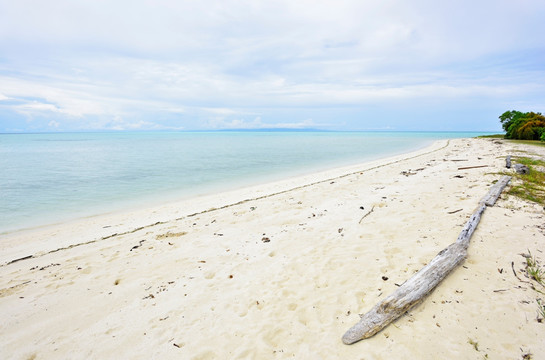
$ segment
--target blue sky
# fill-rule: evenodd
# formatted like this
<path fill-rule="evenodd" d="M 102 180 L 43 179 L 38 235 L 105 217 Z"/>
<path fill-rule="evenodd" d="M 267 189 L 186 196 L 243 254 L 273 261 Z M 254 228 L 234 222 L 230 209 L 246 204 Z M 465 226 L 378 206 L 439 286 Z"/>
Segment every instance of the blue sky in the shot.
<path fill-rule="evenodd" d="M 498 116 L 506 110 L 545 111 L 545 0 L 490 0 L 472 1 L 390 0 L 204 1 L 0 0 L 0 132 L 139 130 L 204 130 L 250 128 L 316 128 L 328 130 L 377 130 L 500 131 Z"/>

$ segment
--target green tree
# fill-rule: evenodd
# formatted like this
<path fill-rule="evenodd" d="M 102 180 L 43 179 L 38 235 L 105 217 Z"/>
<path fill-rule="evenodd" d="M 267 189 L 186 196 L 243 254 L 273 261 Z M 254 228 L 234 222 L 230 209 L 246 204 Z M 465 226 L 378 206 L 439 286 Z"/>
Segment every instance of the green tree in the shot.
<path fill-rule="evenodd" d="M 545 117 L 540 113 L 529 112 L 520 122 L 514 122 L 518 125 L 513 129 L 512 134 L 513 138 L 527 140 L 539 140 L 545 128 Z"/>
<path fill-rule="evenodd" d="M 505 137 L 509 139 L 511 138 L 510 135 L 509 129 L 513 124 L 521 119 L 526 116 L 527 113 L 525 113 L 515 110 L 510 110 L 512 111 L 507 111 L 500 115 L 500 119 L 501 125 L 505 131 L 506 133 Z"/>
<path fill-rule="evenodd" d="M 510 139 L 537 140 L 541 140 L 545 141 L 545 117 L 540 113 L 530 112 L 524 113 L 514 110 L 503 112 L 499 118 L 503 128 L 506 132 L 505 138 Z"/>

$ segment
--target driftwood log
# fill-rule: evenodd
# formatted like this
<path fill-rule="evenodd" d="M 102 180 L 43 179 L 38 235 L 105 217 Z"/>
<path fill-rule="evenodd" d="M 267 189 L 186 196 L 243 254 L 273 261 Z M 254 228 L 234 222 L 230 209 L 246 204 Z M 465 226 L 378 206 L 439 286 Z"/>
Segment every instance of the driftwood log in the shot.
<path fill-rule="evenodd" d="M 510 176 L 503 176 L 495 185 L 491 187 L 488 193 L 481 199 L 480 204 L 483 203 L 487 206 L 494 206 L 495 203 L 501 194 L 503 190 L 507 185 L 510 182 L 511 178 Z"/>
<path fill-rule="evenodd" d="M 508 155 L 506 158 L 506 168 L 511 168 L 511 155 Z"/>
<path fill-rule="evenodd" d="M 342 339 L 345 344 L 351 344 L 370 337 L 374 335 L 424 299 L 442 280 L 466 258 L 470 239 L 479 222 L 481 217 L 487 206 L 493 206 L 502 191 L 512 178 L 504 175 L 489 191 L 485 197 L 480 201 L 478 207 L 463 228 L 456 242 L 441 251 L 432 261 L 399 287 L 396 291 L 375 306 L 368 312 L 361 317 L 360 321 L 346 332 Z"/>
<path fill-rule="evenodd" d="M 529 170 L 529 169 L 526 165 L 520 164 L 515 164 L 514 167 L 515 171 L 519 174 L 528 174 Z"/>

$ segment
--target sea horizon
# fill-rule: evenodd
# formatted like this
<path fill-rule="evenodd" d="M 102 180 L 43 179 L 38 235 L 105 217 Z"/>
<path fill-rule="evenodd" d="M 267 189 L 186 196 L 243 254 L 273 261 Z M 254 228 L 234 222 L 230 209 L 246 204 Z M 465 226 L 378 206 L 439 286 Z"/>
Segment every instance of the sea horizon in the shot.
<path fill-rule="evenodd" d="M 447 134 L 451 133 L 464 134 L 486 134 L 484 135 L 500 134 L 502 130 L 410 130 L 381 129 L 353 130 L 330 129 L 314 128 L 288 128 L 274 127 L 266 128 L 231 128 L 209 129 L 156 129 L 152 130 L 148 129 L 144 130 L 120 130 L 106 129 L 102 130 L 96 129 L 89 130 L 43 131 L 14 131 L 4 132 L 0 131 L 0 135 L 17 135 L 40 134 L 77 134 L 110 133 L 114 134 L 125 133 L 198 133 L 231 132 L 314 132 L 337 133 L 428 133 Z"/>

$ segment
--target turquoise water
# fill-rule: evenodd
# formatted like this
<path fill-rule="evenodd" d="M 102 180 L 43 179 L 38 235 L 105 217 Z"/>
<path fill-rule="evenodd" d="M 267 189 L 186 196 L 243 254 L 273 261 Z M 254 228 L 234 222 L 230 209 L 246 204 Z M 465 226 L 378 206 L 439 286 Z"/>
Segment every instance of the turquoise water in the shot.
<path fill-rule="evenodd" d="M 422 133 L 370 132 L 366 133 L 320 132 L 122 132 L 112 133 L 0 134 L 0 233 L 30 227 L 128 208 L 132 206 L 169 201 L 225 190 L 247 185 L 267 182 L 329 168 L 353 164 L 418 149 L 437 139 L 476 136 L 476 133 Z"/>

